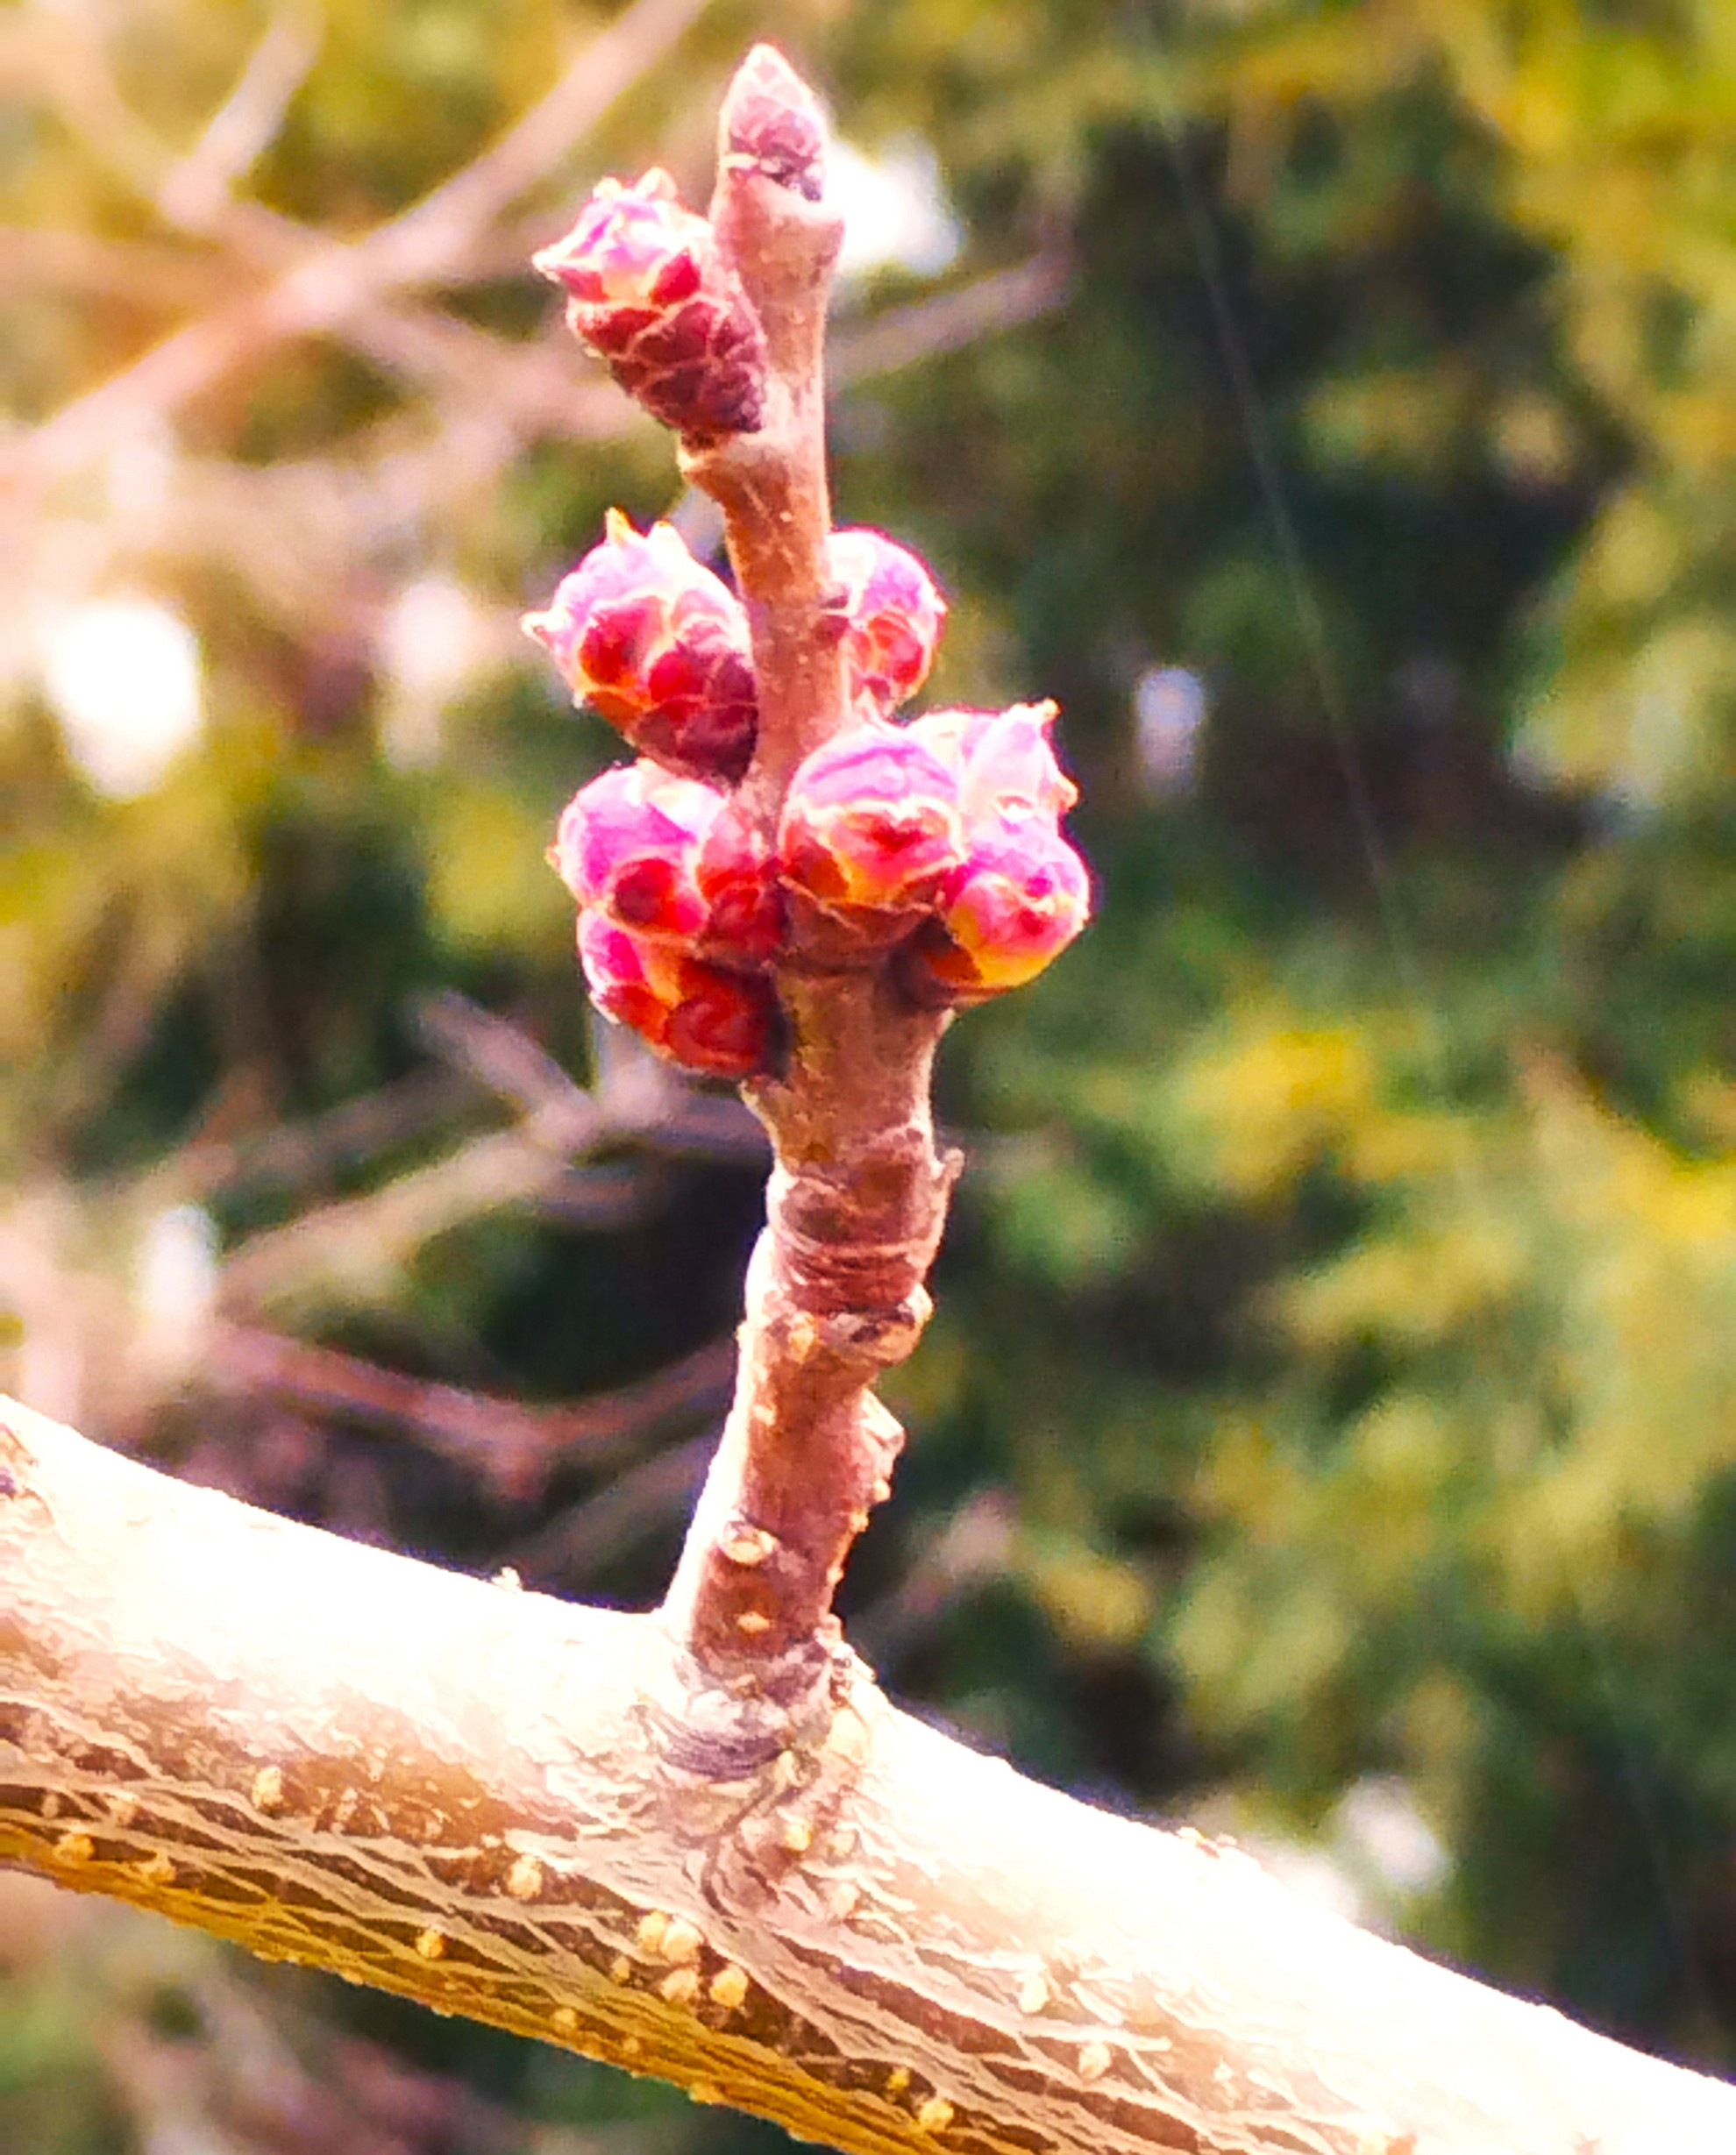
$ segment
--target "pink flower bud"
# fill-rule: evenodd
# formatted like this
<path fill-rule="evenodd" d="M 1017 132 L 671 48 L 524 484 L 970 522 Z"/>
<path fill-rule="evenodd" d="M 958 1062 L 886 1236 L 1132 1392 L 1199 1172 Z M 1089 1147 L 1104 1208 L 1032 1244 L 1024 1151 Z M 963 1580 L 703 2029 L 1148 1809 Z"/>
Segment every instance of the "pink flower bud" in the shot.
<path fill-rule="evenodd" d="M 608 511 L 606 537 L 559 585 L 547 609 L 524 616 L 523 629 L 549 650 L 576 701 L 589 702 L 640 751 L 683 776 L 734 783 L 748 767 L 757 728 L 757 705 L 745 614 L 726 585 L 694 558 L 674 528 L 661 523 L 642 536 L 618 510 Z"/>
<path fill-rule="evenodd" d="M 580 957 L 593 1001 L 605 1015 L 636 1030 L 658 1054 L 689 1069 L 737 1082 L 766 1069 L 775 1035 L 777 1005 L 769 981 L 712 967 L 678 948 L 635 935 L 592 910 L 579 916 Z"/>
<path fill-rule="evenodd" d="M 1084 864 L 1059 831 L 1059 818 L 1077 800 L 1077 790 L 1058 766 L 1049 737 L 1057 707 L 1047 701 L 997 713 L 949 709 L 924 715 L 908 731 L 956 776 L 964 856 L 936 894 L 934 920 L 921 928 L 900 957 L 902 976 L 918 999 L 933 1002 L 971 1001 L 1021 985 L 1039 973 L 1083 928 L 1090 912 L 1089 880 Z"/>
<path fill-rule="evenodd" d="M 569 234 L 533 258 L 535 268 L 568 293 L 568 326 L 606 360 L 617 381 L 658 419 L 684 434 L 699 437 L 755 430 L 762 423 L 767 357 L 760 325 L 739 283 L 722 259 L 709 223 L 679 206 L 670 174 L 654 167 L 630 187 L 609 178 L 600 182 Z"/>
<path fill-rule="evenodd" d="M 1061 770 L 1048 736 L 1058 712 L 1052 701 L 1020 705 L 998 713 L 951 709 L 926 713 L 912 723 L 910 731 L 957 773 L 961 810 L 968 829 L 996 817 L 1034 815 L 1054 822 L 1078 801 L 1078 789 Z"/>
<path fill-rule="evenodd" d="M 694 872 L 703 838 L 723 804 L 722 796 L 693 781 L 670 776 L 644 761 L 606 772 L 575 795 L 562 814 L 551 860 L 581 907 L 599 909 L 617 924 L 643 935 L 693 943 L 704 926 L 707 909 Z"/>
<path fill-rule="evenodd" d="M 969 1002 L 1023 985 L 1042 971 L 1083 929 L 1090 914 L 1090 887 L 1085 864 L 1052 823 L 1030 816 L 973 839 L 969 857 L 943 887 L 935 920 L 917 933 L 905 955 L 907 979 L 922 982 L 935 992 L 921 999 Z"/>
<path fill-rule="evenodd" d="M 779 834 L 779 857 L 784 879 L 831 912 L 848 917 L 880 915 L 891 934 L 903 931 L 910 911 L 927 906 L 963 856 L 955 777 L 910 731 L 876 721 L 846 729 L 813 752 L 797 770 L 786 799 Z"/>
<path fill-rule="evenodd" d="M 844 589 L 841 611 L 846 618 L 843 645 L 851 701 L 866 693 L 883 715 L 914 693 L 929 672 L 946 611 L 945 603 L 922 561 L 878 531 L 864 529 L 834 531 L 829 541 L 829 568 Z"/>
<path fill-rule="evenodd" d="M 563 813 L 551 860 L 581 907 L 598 912 L 639 939 L 681 944 L 695 955 L 728 968 L 755 971 L 771 963 L 784 938 L 784 905 L 770 849 L 735 805 L 708 787 L 670 775 L 647 761 L 606 772 L 575 795 Z"/>

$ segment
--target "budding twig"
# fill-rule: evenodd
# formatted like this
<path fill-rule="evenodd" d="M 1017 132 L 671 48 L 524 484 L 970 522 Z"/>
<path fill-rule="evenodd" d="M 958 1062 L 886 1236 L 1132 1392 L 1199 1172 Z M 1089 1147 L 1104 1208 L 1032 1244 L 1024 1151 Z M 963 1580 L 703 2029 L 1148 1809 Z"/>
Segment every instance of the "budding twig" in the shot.
<path fill-rule="evenodd" d="M 718 181 L 708 220 L 683 209 L 665 173 L 601 185 L 570 235 L 537 260 L 569 295 L 569 322 L 632 393 L 680 434 L 683 470 L 721 504 L 739 597 L 728 594 L 666 526 L 641 536 L 622 518 L 526 628 L 548 648 L 575 693 L 617 726 L 645 760 L 594 781 L 569 805 L 552 858 L 581 907 L 580 951 L 594 1001 L 675 1062 L 743 1080 L 775 1148 L 765 1227 L 749 1269 L 736 1395 L 664 1613 L 694 1666 L 751 1712 L 757 1699 L 782 1712 L 829 1697 L 828 1678 L 848 1675 L 830 1603 L 850 1547 L 886 1490 L 902 1432 L 870 1389 L 919 1339 L 956 1161 L 936 1154 L 928 1094 L 934 1054 L 951 1007 L 1028 980 L 1084 924 L 1086 873 L 1057 828 L 1074 795 L 1049 745 L 1052 705 L 891 721 L 926 676 L 946 608 L 925 566 L 882 533 L 832 533 L 826 473 L 822 358 L 827 292 L 843 230 L 824 194 L 825 125 L 816 99 L 778 53 L 760 46 L 740 68 L 722 106 Z"/>
<path fill-rule="evenodd" d="M 940 1238 L 953 1166 L 936 1156 L 928 1096 L 933 1053 L 946 1018 L 906 1006 L 882 971 L 811 971 L 798 960 L 779 969 L 779 990 L 793 1033 L 787 1074 L 748 1089 L 777 1149 L 765 1230 L 750 1268 L 737 1394 L 666 1605 L 690 1649 L 709 1671 L 779 1689 L 806 1688 L 829 1659 L 836 1630 L 829 1605 L 849 1547 L 886 1486 L 902 1432 L 867 1388 L 881 1369 L 912 1350 L 928 1310 L 922 1282 Z M 828 551 L 830 522 L 824 437 L 823 340 L 827 296 L 843 224 L 824 200 L 824 124 L 813 96 L 772 49 L 751 53 L 724 100 L 712 224 L 765 328 L 769 363 L 765 424 L 756 432 L 683 447 L 687 475 L 719 501 L 751 637 L 759 715 L 756 754 L 743 790 L 744 805 L 771 830 L 796 766 L 847 722 L 845 684 Z"/>

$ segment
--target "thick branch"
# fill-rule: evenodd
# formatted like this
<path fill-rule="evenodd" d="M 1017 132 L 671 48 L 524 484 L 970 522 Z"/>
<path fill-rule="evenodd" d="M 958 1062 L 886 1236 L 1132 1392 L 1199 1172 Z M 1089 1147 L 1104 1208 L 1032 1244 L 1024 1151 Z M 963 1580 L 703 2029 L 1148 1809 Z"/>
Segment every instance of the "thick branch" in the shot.
<path fill-rule="evenodd" d="M 1244 1857 L 1098 1813 L 1038 1788 L 892 1710 L 859 1670 L 803 1744 L 756 1753 L 698 1720 L 662 1626 L 480 1584 L 279 1521 L 126 1462 L 18 1408 L 0 1430 L 0 1857 L 288 1957 L 661 2077 L 863 2155 L 902 2149 L 1095 2155 L 1168 2148 L 1213 2155 L 1721 2155 L 1736 2143 L 1736 2089 L 1648 2059 L 1419 1959 L 1294 1900 Z"/>

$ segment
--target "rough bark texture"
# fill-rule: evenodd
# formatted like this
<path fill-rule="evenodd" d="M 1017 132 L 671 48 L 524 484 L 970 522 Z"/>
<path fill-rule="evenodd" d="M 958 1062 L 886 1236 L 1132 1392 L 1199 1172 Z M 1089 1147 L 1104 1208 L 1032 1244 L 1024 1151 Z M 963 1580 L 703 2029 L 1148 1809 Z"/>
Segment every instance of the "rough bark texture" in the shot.
<path fill-rule="evenodd" d="M 658 1620 L 605 1614 L 456 1576 L 281 1521 L 130 1463 L 20 1408 L 0 1421 L 0 1857 L 245 1943 L 672 2080 L 846 2150 L 1279 2155 L 1725 2155 L 1736 2143 L 1736 2089 L 1648 2059 L 1444 1971 L 1298 1903 L 1235 1852 L 1136 1826 L 1043 1791 L 892 1710 L 857 1668 L 804 1744 L 740 1753 L 732 1725 L 708 1731 L 687 1658 Z"/>

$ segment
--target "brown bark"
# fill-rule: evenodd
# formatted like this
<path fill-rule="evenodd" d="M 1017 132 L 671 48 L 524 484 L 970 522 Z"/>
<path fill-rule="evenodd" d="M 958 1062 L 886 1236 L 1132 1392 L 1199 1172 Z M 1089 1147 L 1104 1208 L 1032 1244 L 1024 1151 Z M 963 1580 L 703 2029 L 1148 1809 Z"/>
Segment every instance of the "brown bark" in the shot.
<path fill-rule="evenodd" d="M 862 2155 L 907 2148 L 1087 2155 L 1158 2149 L 1267 2155 L 1723 2155 L 1736 2144 L 1736 2089 L 1645 2058 L 1433 1966 L 1298 1902 L 1234 1851 L 1137 1826 L 1034 1786 L 892 1710 L 858 1667 L 808 1743 L 753 1752 L 732 1726 L 708 1728 L 664 1625 L 484 1584 L 285 1523 L 127 1462 L 19 1408 L 0 1423 L 0 1857 L 289 1958 L 661 2077 Z"/>
<path fill-rule="evenodd" d="M 930 1308 L 923 1283 L 939 1242 L 957 1162 L 936 1155 L 929 1101 L 932 1058 L 947 1018 L 907 1004 L 883 964 L 821 957 L 800 926 L 777 981 L 792 1040 L 785 1070 L 747 1091 L 775 1147 L 765 1228 L 750 1269 L 736 1400 L 665 1611 L 697 1661 L 737 1700 L 794 1702 L 846 1679 L 830 1604 L 849 1548 L 886 1489 L 902 1431 L 869 1389 L 879 1371 L 913 1351 Z M 756 431 L 683 444 L 683 467 L 722 508 L 731 558 L 750 622 L 760 716 L 754 759 L 739 794 L 770 835 L 793 772 L 849 718 L 827 552 L 830 520 L 825 454 L 823 352 L 827 293 L 843 225 L 822 198 L 824 124 L 812 96 L 775 51 L 760 46 L 743 63 L 723 106 L 712 224 L 764 327 L 770 366 L 763 423 Z"/>

